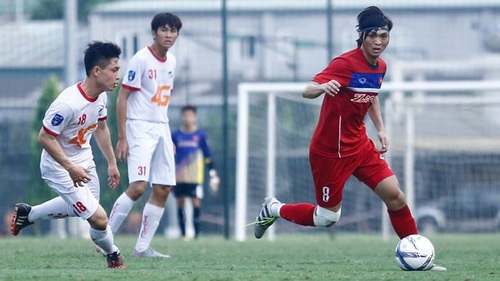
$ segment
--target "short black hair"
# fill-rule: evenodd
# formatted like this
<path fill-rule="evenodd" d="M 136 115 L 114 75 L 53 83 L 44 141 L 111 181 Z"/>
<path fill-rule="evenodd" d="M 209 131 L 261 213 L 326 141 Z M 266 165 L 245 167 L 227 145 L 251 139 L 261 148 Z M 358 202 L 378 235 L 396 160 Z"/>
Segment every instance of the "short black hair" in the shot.
<path fill-rule="evenodd" d="M 177 16 L 173 14 L 166 12 L 168 13 L 159 13 L 154 16 L 151 22 L 151 27 L 152 31 L 157 31 L 159 27 L 163 27 L 167 25 L 174 29 L 175 29 L 179 32 L 182 27 L 182 23 L 181 19 Z"/>
<path fill-rule="evenodd" d="M 121 51 L 120 47 L 114 43 L 110 42 L 93 41 L 87 45 L 87 47 L 84 52 L 84 61 L 85 69 L 87 77 L 89 76 L 93 68 L 97 66 L 104 68 L 109 64 L 111 59 L 115 58 L 119 58 Z"/>
<path fill-rule="evenodd" d="M 196 114 L 197 108 L 195 106 L 191 105 L 186 105 L 182 107 L 181 112 L 182 113 L 186 112 L 187 111 L 191 111 Z"/>
<path fill-rule="evenodd" d="M 393 28 L 393 23 L 391 19 L 382 12 L 378 7 L 374 6 L 370 6 L 361 11 L 357 18 L 358 23 L 357 27 L 357 31 L 360 32 L 360 36 L 357 40 L 358 48 L 366 38 L 366 37 L 371 31 L 382 28 L 382 27 L 387 26 L 387 30 L 389 31 Z"/>

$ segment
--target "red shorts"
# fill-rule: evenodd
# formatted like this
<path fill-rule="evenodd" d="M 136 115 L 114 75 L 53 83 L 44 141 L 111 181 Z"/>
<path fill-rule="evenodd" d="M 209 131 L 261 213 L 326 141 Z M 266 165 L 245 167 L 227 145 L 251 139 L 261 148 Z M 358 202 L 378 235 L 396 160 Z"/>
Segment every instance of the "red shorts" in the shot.
<path fill-rule="evenodd" d="M 336 206 L 342 201 L 342 194 L 345 183 L 352 174 L 360 181 L 364 183 L 373 190 L 383 180 L 395 174 L 394 173 L 383 158 L 372 142 L 358 153 L 352 156 L 341 158 L 332 157 L 310 150 L 309 158 L 314 181 L 317 204 L 322 207 L 329 208 Z"/>

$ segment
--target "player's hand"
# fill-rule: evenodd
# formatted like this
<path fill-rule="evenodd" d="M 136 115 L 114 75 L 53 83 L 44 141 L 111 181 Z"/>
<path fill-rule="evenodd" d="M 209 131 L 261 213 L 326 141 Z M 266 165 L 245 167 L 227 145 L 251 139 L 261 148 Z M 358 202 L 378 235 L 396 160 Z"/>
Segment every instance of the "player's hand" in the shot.
<path fill-rule="evenodd" d="M 215 170 L 213 169 L 209 171 L 210 177 L 209 185 L 212 192 L 213 193 L 217 193 L 220 186 L 220 179 L 217 174 Z"/>
<path fill-rule="evenodd" d="M 80 187 L 84 186 L 84 184 L 89 182 L 91 180 L 88 174 L 91 171 L 78 165 L 73 165 L 67 169 L 73 182 L 75 187 Z"/>
<path fill-rule="evenodd" d="M 386 134 L 385 131 L 379 131 L 378 133 L 378 137 L 382 147 L 380 147 L 382 148 L 378 151 L 382 154 L 388 151 L 389 142 Z"/>
<path fill-rule="evenodd" d="M 122 138 L 118 140 L 116 148 L 116 156 L 119 161 L 123 163 L 125 163 L 126 162 L 129 150 L 128 143 L 126 138 Z"/>
<path fill-rule="evenodd" d="M 120 180 L 120 174 L 117 166 L 115 165 L 110 165 L 108 168 L 108 184 L 111 189 L 116 189 L 119 184 Z"/>
<path fill-rule="evenodd" d="M 333 97 L 338 94 L 339 91 L 341 86 L 339 82 L 335 80 L 330 80 L 329 82 L 322 84 L 321 83 L 324 92 L 329 95 Z"/>

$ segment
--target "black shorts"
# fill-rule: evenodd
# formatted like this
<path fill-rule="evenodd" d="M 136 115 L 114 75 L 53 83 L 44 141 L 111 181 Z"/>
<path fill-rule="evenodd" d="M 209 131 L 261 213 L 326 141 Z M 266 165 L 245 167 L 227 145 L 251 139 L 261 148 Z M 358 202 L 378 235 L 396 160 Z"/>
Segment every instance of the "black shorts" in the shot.
<path fill-rule="evenodd" d="M 197 193 L 197 189 L 199 185 L 200 184 L 192 183 L 178 183 L 173 189 L 174 195 L 177 197 L 187 197 L 198 198 Z"/>

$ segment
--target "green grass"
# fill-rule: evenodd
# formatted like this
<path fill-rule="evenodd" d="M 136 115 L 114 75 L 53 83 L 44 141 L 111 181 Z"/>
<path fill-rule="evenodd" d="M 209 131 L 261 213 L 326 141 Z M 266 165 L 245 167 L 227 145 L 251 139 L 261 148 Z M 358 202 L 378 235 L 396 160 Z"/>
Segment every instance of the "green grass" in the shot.
<path fill-rule="evenodd" d="M 172 258 L 168 260 L 139 259 L 130 256 L 136 237 L 117 236 L 116 243 L 124 254 L 127 270 L 107 270 L 105 259 L 94 252 L 92 241 L 75 239 L 60 240 L 48 238 L 30 238 L 24 237 L 0 238 L 0 280 L 120 280 L 124 279 L 129 280 L 500 280 L 500 240 L 498 234 L 480 235 L 443 235 L 429 236 L 437 251 L 437 263 L 447 267 L 448 272 L 405 272 L 399 269 L 394 260 L 394 249 L 398 239 L 394 238 L 389 242 L 383 242 L 377 235 L 360 235 L 343 233 L 338 235 L 332 240 L 326 235 L 301 235 L 280 237 L 274 242 L 251 239 L 244 243 L 229 241 L 216 237 L 203 237 L 197 241 L 186 242 L 175 240 L 169 240 L 160 236 L 155 237 L 153 245 L 157 250 L 171 254 Z"/>

